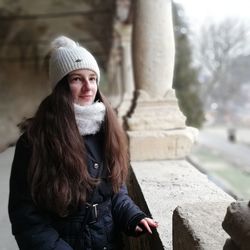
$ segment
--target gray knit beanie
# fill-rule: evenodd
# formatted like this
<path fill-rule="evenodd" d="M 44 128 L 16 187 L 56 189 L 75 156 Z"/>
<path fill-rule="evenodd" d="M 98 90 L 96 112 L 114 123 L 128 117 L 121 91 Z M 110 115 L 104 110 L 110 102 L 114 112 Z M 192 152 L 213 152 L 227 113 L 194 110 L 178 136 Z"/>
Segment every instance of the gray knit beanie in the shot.
<path fill-rule="evenodd" d="M 69 38 L 64 36 L 60 36 L 52 41 L 51 46 L 51 54 L 49 62 L 49 79 L 53 89 L 60 80 L 72 71 L 79 69 L 87 69 L 91 70 L 95 72 L 97 76 L 97 84 L 99 84 L 100 78 L 100 71 L 97 63 L 95 59 L 91 53 L 80 45 Z"/>

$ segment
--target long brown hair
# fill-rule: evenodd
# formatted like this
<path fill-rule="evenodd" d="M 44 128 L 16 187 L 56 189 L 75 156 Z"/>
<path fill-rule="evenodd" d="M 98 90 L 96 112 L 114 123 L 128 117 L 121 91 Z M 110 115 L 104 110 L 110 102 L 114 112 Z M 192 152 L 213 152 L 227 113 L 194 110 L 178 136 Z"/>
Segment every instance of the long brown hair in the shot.
<path fill-rule="evenodd" d="M 73 107 L 73 101 L 66 76 L 57 85 L 51 94 L 44 99 L 40 105 L 34 117 L 30 119 L 26 128 L 28 139 L 32 146 L 32 154 L 28 171 L 28 180 L 30 184 L 32 198 L 37 205 L 47 210 L 52 211 L 61 216 L 67 215 L 71 209 L 76 208 L 80 202 L 85 202 L 87 195 L 98 182 L 90 176 L 87 169 L 86 161 L 87 157 L 84 143 L 84 138 L 80 135 L 76 124 Z M 103 126 L 104 132 L 104 148 L 105 164 L 109 170 L 109 176 L 114 192 L 118 192 L 120 187 L 126 180 L 128 172 L 128 145 L 126 135 L 118 121 L 112 108 L 107 100 L 98 89 L 96 98 L 103 102 L 106 108 L 106 114 Z"/>

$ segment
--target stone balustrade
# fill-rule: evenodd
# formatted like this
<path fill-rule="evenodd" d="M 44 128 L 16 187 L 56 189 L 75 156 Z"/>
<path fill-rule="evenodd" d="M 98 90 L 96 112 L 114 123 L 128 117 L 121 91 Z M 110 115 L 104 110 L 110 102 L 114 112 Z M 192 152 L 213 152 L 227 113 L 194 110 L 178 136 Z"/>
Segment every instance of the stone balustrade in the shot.
<path fill-rule="evenodd" d="M 131 177 L 130 190 L 131 194 L 138 204 L 159 223 L 159 227 L 151 237 L 143 237 L 139 240 L 137 239 L 129 241 L 129 249 L 141 249 L 145 250 L 150 249 L 159 250 L 163 249 L 168 250 L 222 250 L 228 236 L 221 226 L 227 207 L 234 199 L 209 180 L 205 175 L 200 172 L 192 165 L 184 160 L 178 160 L 166 161 L 136 161 L 132 162 L 132 167 L 133 173 Z"/>

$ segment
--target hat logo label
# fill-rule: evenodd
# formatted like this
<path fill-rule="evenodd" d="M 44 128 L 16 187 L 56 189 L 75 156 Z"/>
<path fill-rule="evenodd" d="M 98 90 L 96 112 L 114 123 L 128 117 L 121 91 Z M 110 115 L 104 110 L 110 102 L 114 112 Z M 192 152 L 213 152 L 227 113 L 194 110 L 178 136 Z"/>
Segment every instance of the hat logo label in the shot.
<path fill-rule="evenodd" d="M 80 59 L 78 59 L 74 62 L 81 62 L 83 60 Z"/>

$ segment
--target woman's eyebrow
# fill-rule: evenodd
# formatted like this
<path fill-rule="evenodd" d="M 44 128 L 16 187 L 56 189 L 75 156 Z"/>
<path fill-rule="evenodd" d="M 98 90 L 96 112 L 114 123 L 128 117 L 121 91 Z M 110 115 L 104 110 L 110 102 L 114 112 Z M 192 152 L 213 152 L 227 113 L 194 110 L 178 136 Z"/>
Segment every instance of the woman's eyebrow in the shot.
<path fill-rule="evenodd" d="M 69 77 L 76 76 L 82 76 L 79 74 L 75 73 L 73 74 L 69 74 Z"/>

